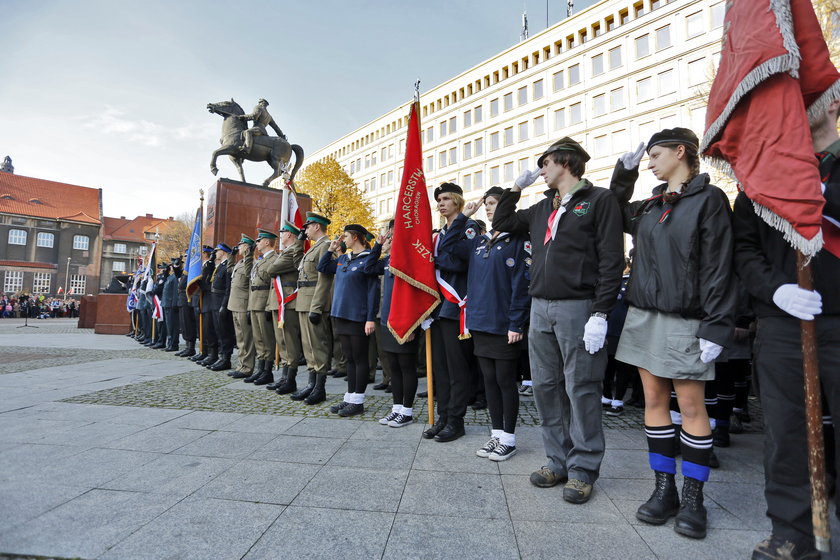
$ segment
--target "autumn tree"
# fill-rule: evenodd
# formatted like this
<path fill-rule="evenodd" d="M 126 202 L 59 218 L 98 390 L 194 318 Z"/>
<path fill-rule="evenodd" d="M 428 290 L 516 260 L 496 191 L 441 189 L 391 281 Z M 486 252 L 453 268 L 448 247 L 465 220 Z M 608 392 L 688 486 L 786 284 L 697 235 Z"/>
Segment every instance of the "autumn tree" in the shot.
<path fill-rule="evenodd" d="M 187 249 L 192 231 L 192 224 L 187 225 L 186 219 L 192 222 L 192 218 L 185 218 L 179 215 L 178 219 L 162 221 L 157 227 L 157 232 L 159 236 L 157 247 L 157 263 L 169 263 L 171 258 L 183 256 Z"/>
<path fill-rule="evenodd" d="M 375 234 L 375 223 L 372 206 L 364 197 L 364 193 L 355 182 L 338 163 L 335 159 L 330 157 L 306 166 L 295 179 L 295 186 L 299 192 L 308 194 L 312 201 L 312 210 L 332 220 L 327 233 L 333 235 L 341 232 L 346 224 L 359 223 Z"/>
<path fill-rule="evenodd" d="M 831 58 L 836 67 L 840 62 L 840 0 L 813 0 L 811 1 L 823 32 L 823 35 L 828 47 Z"/>

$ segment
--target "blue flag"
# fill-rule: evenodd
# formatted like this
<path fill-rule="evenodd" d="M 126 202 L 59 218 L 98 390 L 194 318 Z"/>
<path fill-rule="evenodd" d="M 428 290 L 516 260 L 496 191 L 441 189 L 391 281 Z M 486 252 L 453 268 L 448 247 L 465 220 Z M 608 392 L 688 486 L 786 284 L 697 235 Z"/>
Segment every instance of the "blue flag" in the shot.
<path fill-rule="evenodd" d="M 193 230 L 191 235 L 186 264 L 187 282 L 186 294 L 190 302 L 191 296 L 199 289 L 199 282 L 202 272 L 202 262 L 201 258 L 202 246 L 201 231 L 202 233 L 202 211 L 201 206 L 197 211 Z"/>

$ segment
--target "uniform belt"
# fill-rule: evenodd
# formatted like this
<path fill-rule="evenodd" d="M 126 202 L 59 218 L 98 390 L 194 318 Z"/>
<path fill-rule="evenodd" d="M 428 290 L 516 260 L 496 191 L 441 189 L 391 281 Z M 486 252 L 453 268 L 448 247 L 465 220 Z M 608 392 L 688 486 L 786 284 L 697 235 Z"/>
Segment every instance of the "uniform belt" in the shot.
<path fill-rule="evenodd" d="M 272 287 L 268 286 L 250 286 L 250 289 L 251 291 L 268 290 Z"/>
<path fill-rule="evenodd" d="M 297 283 L 297 287 L 299 288 L 304 287 L 314 287 L 317 285 L 317 281 L 298 281 Z"/>
<path fill-rule="evenodd" d="M 296 288 L 298 285 L 297 281 L 293 281 L 283 282 L 281 280 L 281 285 L 284 287 Z"/>

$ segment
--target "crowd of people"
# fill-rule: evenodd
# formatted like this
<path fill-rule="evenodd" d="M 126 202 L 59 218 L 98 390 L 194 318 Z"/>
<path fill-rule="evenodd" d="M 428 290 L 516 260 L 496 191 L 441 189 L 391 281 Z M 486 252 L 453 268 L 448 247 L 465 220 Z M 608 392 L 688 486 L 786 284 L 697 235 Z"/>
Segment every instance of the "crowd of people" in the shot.
<path fill-rule="evenodd" d="M 797 287 L 794 253 L 781 234 L 765 223 L 742 192 L 732 208 L 724 192 L 699 170 L 698 137 L 685 127 L 662 130 L 618 161 L 608 188 L 597 187 L 584 177 L 589 153 L 570 137 L 554 142 L 538 160 L 538 170 L 524 172 L 510 189 L 490 188 L 479 201 L 466 204 L 460 186 L 446 182 L 433 191 L 443 226 L 435 233 L 433 254 L 442 304 L 403 341 L 388 329 L 395 278 L 389 269 L 393 220 L 387 232 L 376 237 L 360 224 L 346 224 L 339 238 L 328 239 L 329 218 L 310 211 L 301 230 L 287 221 L 278 232 L 259 230 L 255 240 L 244 233 L 234 246 L 204 247 L 202 273 L 192 298 L 181 258 L 161 266 L 153 292 L 159 296 L 165 321 L 153 322 L 150 300 L 137 293 L 133 335 L 141 343 L 181 355 L 204 366 L 311 405 L 326 401 L 326 375 L 346 376 L 347 392 L 329 408 L 334 415 L 349 417 L 363 413 L 367 389 L 379 362 L 393 399 L 392 411 L 378 421 L 395 429 L 414 423 L 419 371 L 423 371 L 425 328 L 430 330 L 437 418 L 422 436 L 445 444 L 463 436 L 466 407 L 488 407 L 492 435 L 475 455 L 502 462 L 517 454 L 516 429 L 520 394 L 533 394 L 540 417 L 546 463 L 530 475 L 531 484 L 543 488 L 564 484 L 562 498 L 577 505 L 589 501 L 606 449 L 601 414 L 622 415 L 626 402 L 642 406 L 654 492 L 635 514 L 640 521 L 659 526 L 675 516 L 674 531 L 690 538 L 705 538 L 708 524 L 702 489 L 717 461 L 712 447 L 730 445 L 730 434 L 750 420 L 747 399 L 751 373 L 755 374 L 767 431 L 766 494 L 773 535 L 756 547 L 752 558 L 814 558 L 806 452 L 799 320 L 816 320 L 826 411 L 826 445 L 833 465 L 834 434 L 829 411 L 840 406 L 836 375 L 840 368 L 840 259 L 824 250 L 813 259 L 815 291 Z M 811 131 L 825 186 L 826 216 L 840 217 L 837 119 L 840 102 L 834 102 Z M 659 184 L 648 198 L 631 202 L 643 155 Z M 517 209 L 521 191 L 539 179 L 546 183 L 545 198 L 530 207 Z M 634 250 L 625 256 L 624 232 L 632 235 Z M 298 365 L 306 363 L 306 379 L 298 383 Z M 482 206 L 488 223 L 473 219 Z M 679 455 L 683 488 L 676 482 Z"/>
<path fill-rule="evenodd" d="M 9 295 L 0 292 L 0 318 L 26 318 L 40 319 L 57 318 L 78 318 L 79 306 L 75 299 L 67 299 L 48 297 L 43 294 L 31 295 L 25 292 Z"/>

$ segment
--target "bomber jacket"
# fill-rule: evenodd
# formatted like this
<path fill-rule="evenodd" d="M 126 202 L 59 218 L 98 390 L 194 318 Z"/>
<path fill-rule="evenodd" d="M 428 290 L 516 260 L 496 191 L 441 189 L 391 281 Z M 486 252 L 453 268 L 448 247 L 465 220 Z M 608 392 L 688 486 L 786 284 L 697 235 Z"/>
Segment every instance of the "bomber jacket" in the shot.
<path fill-rule="evenodd" d="M 325 250 L 316 269 L 321 273 L 335 275 L 330 316 L 357 322 L 375 321 L 378 310 L 379 300 L 379 283 L 376 276 L 370 275 L 365 272 L 366 263 L 370 255 L 370 250 L 364 250 L 356 254 L 346 253 L 335 258 L 334 254 Z"/>
<path fill-rule="evenodd" d="M 593 299 L 592 312 L 609 313 L 615 305 L 624 266 L 624 256 L 620 212 L 614 196 L 609 190 L 594 186 L 584 178 L 583 184 L 572 196 L 566 206 L 567 210 L 560 218 L 555 238 L 544 243 L 549 217 L 553 211 L 553 200 L 556 190 L 550 189 L 544 193 L 546 198 L 526 209 L 515 210 L 522 193 L 506 189 L 500 200 L 493 218 L 494 230 L 530 236 L 532 247 L 531 281 L 529 290 L 530 296 L 551 300 L 570 300 Z"/>
<path fill-rule="evenodd" d="M 641 309 L 655 310 L 701 320 L 696 336 L 724 346 L 729 345 L 733 334 L 737 292 L 733 270 L 733 235 L 729 202 L 724 192 L 710 183 L 709 174 L 701 173 L 689 182 L 680 197 L 673 205 L 656 198 L 666 190 L 667 183 L 653 188 L 653 197 L 647 200 L 630 202 L 638 174 L 638 167 L 628 171 L 619 160 L 614 171 L 611 186 L 621 206 L 625 231 L 633 235 L 635 252 L 626 298 L 628 304 Z"/>
<path fill-rule="evenodd" d="M 468 330 L 506 336 L 508 331 L 523 333 L 527 325 L 531 298 L 528 294 L 528 279 L 526 274 L 530 259 L 530 243 L 524 236 L 501 233 L 494 237 L 489 233 L 474 237 L 469 244 L 452 242 L 466 229 L 467 217 L 461 213 L 450 226 L 449 233 L 438 246 L 438 260 L 455 259 L 465 264 L 468 269 L 466 315 L 466 325 Z"/>

